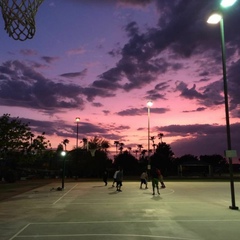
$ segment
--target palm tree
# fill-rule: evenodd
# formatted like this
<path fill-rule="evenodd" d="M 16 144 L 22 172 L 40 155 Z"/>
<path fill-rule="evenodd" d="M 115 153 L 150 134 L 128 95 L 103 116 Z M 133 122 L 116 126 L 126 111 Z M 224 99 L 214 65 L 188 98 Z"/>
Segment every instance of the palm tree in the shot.
<path fill-rule="evenodd" d="M 119 141 L 114 141 L 114 143 L 116 147 L 116 155 L 117 153 L 117 148 L 119 145 Z"/>
<path fill-rule="evenodd" d="M 100 137 L 94 136 L 96 137 L 91 138 L 88 142 L 89 145 L 89 149 L 92 149 L 105 150 L 103 151 L 107 152 L 107 150 L 110 146 L 109 141 L 106 140 Z"/>
<path fill-rule="evenodd" d="M 101 149 L 103 149 L 106 153 L 107 151 L 107 150 L 110 146 L 110 145 L 109 141 L 102 139 L 101 144 Z"/>
<path fill-rule="evenodd" d="M 138 147 L 140 153 L 141 153 L 141 149 L 144 147 L 140 144 L 136 146 Z"/>
<path fill-rule="evenodd" d="M 129 153 L 131 153 L 131 149 L 133 148 L 129 147 L 128 146 Z"/>
<path fill-rule="evenodd" d="M 154 149 L 154 153 L 155 151 L 156 144 L 154 142 L 155 136 L 151 136 L 153 137 L 150 137 L 150 141 L 151 140 L 153 144 L 152 145 Z"/>
<path fill-rule="evenodd" d="M 163 133 L 159 133 L 158 136 L 158 137 L 160 140 L 162 144 L 162 139 L 164 135 Z"/>
<path fill-rule="evenodd" d="M 121 154 L 122 154 L 124 143 L 119 143 L 120 147 L 119 148 Z"/>
<path fill-rule="evenodd" d="M 66 145 L 69 144 L 69 140 L 68 139 L 64 139 L 62 142 L 62 143 L 64 146 L 65 152 L 66 150 Z"/>

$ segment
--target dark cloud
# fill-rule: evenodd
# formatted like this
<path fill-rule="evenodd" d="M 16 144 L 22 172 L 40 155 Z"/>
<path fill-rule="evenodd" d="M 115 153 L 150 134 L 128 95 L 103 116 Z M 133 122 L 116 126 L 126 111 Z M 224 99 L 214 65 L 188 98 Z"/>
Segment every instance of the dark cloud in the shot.
<path fill-rule="evenodd" d="M 240 68 L 240 60 L 235 61 L 237 62 L 232 63 L 231 67 L 229 67 L 227 74 L 228 92 L 230 96 L 229 102 L 230 104 L 230 110 L 234 110 L 235 109 L 239 111 L 240 107 Z M 239 118 L 239 115 L 238 116 Z"/>
<path fill-rule="evenodd" d="M 207 109 L 204 107 L 200 107 L 194 110 L 188 111 L 182 111 L 186 113 L 193 112 L 199 112 L 204 111 Z"/>
<path fill-rule="evenodd" d="M 205 106 L 208 107 L 215 107 L 224 103 L 224 99 L 222 95 L 223 88 L 223 84 L 222 81 L 216 81 L 198 90 L 197 91 L 195 83 L 191 88 L 188 88 L 187 84 L 183 82 L 177 82 L 176 85 L 176 90 L 180 92 L 180 96 L 187 99 L 193 99 L 200 104 Z"/>
<path fill-rule="evenodd" d="M 85 77 L 86 73 L 87 73 L 87 69 L 85 69 L 79 72 L 64 73 L 60 75 L 61 77 L 70 78 L 74 78 L 78 77 L 82 78 Z"/>
<path fill-rule="evenodd" d="M 148 99 L 152 99 L 150 100 L 155 101 L 159 99 L 166 99 L 165 96 L 165 94 L 161 94 L 157 92 L 159 91 L 154 90 L 151 90 L 147 91 L 147 94 L 145 98 Z"/>
<path fill-rule="evenodd" d="M 106 110 L 103 110 L 103 112 L 105 115 L 109 115 L 110 111 Z"/>
<path fill-rule="evenodd" d="M 52 121 L 44 121 L 42 120 L 40 121 L 32 119 L 20 118 L 23 122 L 28 123 L 29 123 L 29 127 L 37 134 L 41 134 L 42 132 L 46 132 L 46 136 L 51 136 L 49 137 L 56 135 L 65 138 L 75 138 L 76 136 L 76 128 L 75 124 L 70 125 L 65 123 L 65 122 L 60 120 Z M 83 138 L 87 136 L 100 136 L 104 137 L 106 136 L 110 136 L 109 132 L 109 128 L 110 129 L 114 127 L 98 124 L 94 124 L 84 121 L 81 120 L 78 127 L 79 129 L 79 139 Z M 117 131 L 120 131 L 122 129 L 127 129 L 130 127 L 121 125 L 116 128 Z M 116 137 L 116 135 L 112 133 L 112 136 Z"/>
<path fill-rule="evenodd" d="M 164 15 L 169 14 L 172 18 L 164 28 L 160 28 L 150 29 L 144 33 L 140 33 L 138 26 L 136 22 L 131 22 L 126 26 L 125 30 L 129 37 L 129 40 L 122 49 L 121 53 L 122 57 L 116 65 L 117 66 L 102 74 L 97 82 L 100 87 L 103 86 L 99 83 L 102 82 L 105 87 L 104 81 L 120 82 L 123 78 L 128 81 L 122 85 L 122 88 L 128 91 L 142 87 L 152 82 L 160 75 L 164 73 L 171 68 L 171 69 L 178 70 L 183 66 L 179 63 L 169 64 L 164 58 L 159 56 L 164 49 L 169 48 L 171 49 L 180 56 L 184 55 L 184 56 L 189 57 L 194 50 L 199 46 L 199 36 L 190 37 L 190 30 L 194 31 L 191 35 L 195 34 L 196 21 L 198 21 L 199 13 L 207 3 L 206 1 L 180 1 L 174 5 L 163 1 L 164 4 L 159 5 L 159 10 L 163 5 L 164 8 L 171 7 L 171 12 L 166 11 Z M 121 88 L 120 84 L 115 86 Z M 160 19 L 164 16 L 160 15 Z M 108 87 L 112 87 L 110 83 Z"/>
<path fill-rule="evenodd" d="M 147 111 L 147 107 L 145 108 L 132 108 L 121 111 L 116 113 L 117 115 L 122 116 L 133 116 L 142 115 L 146 115 Z M 168 111 L 170 110 L 166 108 L 151 108 L 151 113 L 159 114 L 163 114 L 167 112 Z"/>
<path fill-rule="evenodd" d="M 0 67 L 1 74 L 0 79 L 0 104 L 7 106 L 20 106 L 29 108 L 40 109 L 47 111 L 60 111 L 67 108 L 75 108 L 84 109 L 84 102 L 83 98 L 86 97 L 89 102 L 93 101 L 97 96 L 102 97 L 112 97 L 116 95 L 111 91 L 106 89 L 94 87 L 89 87 L 83 88 L 78 85 L 54 81 L 44 77 L 44 76 L 35 70 L 35 64 L 33 63 L 28 64 L 18 61 L 8 61 L 3 63 Z"/>
<path fill-rule="evenodd" d="M 42 56 L 41 59 L 45 61 L 45 62 L 49 64 L 53 62 L 54 62 L 60 58 L 58 57 L 54 57 L 46 56 Z"/>
<path fill-rule="evenodd" d="M 71 84 L 65 85 L 62 83 L 57 83 L 45 78 L 44 76 L 37 72 L 31 67 L 22 62 L 18 61 L 9 61 L 4 63 L 0 68 L 6 77 L 3 81 L 0 82 L 0 101 L 1 105 L 12 106 L 18 106 L 37 109 L 40 109 L 48 111 L 55 110 L 63 108 L 83 108 L 83 100 L 78 96 L 82 91 L 81 87 Z"/>
<path fill-rule="evenodd" d="M 93 101 L 92 106 L 97 107 L 102 107 L 104 105 L 98 102 L 94 102 Z"/>
<path fill-rule="evenodd" d="M 180 139 L 172 142 L 171 146 L 176 156 L 181 156 L 185 154 L 192 154 L 197 156 L 204 155 L 219 154 L 223 155 L 225 150 L 227 149 L 227 144 L 226 127 L 227 126 L 223 125 L 198 124 L 194 125 L 174 125 L 164 126 L 157 128 L 155 128 L 156 132 L 163 132 L 166 137 L 172 136 L 177 137 L 183 137 Z M 231 131 L 232 149 L 237 150 L 238 153 L 240 149 L 239 144 L 240 141 L 240 137 L 239 133 L 240 129 L 240 123 L 236 123 L 231 125 Z"/>
<path fill-rule="evenodd" d="M 147 91 L 145 99 L 150 99 L 154 101 L 160 99 L 166 99 L 166 91 L 169 87 L 169 83 L 167 82 L 161 82 L 163 83 L 158 83 L 155 87 L 154 89 Z"/>
<path fill-rule="evenodd" d="M 123 47 L 121 53 L 121 58 L 115 67 L 102 74 L 95 83 L 100 88 L 106 87 L 112 90 L 116 90 L 122 88 L 127 91 L 140 88 L 156 80 L 162 74 L 170 70 L 176 71 L 184 67 L 181 63 L 168 63 L 164 57 L 159 57 L 165 49 L 169 49 L 174 59 L 189 58 L 196 54 L 200 54 L 206 51 L 209 60 L 206 59 L 199 63 L 200 70 L 204 63 L 205 71 L 198 72 L 200 77 L 206 76 L 200 81 L 209 81 L 211 74 L 221 71 L 221 67 L 216 67 L 216 63 L 221 64 L 221 52 L 219 48 L 220 44 L 219 31 L 218 27 L 213 28 L 206 23 L 206 18 L 212 10 L 219 4 L 218 1 L 211 1 L 205 0 L 201 1 L 195 0 L 166 1 L 155 1 L 159 10 L 159 28 L 153 28 L 141 33 L 136 22 L 131 22 L 124 28 L 129 37 L 129 41 Z M 181 96 L 190 99 L 198 99 L 204 102 L 208 95 L 197 90 L 197 85 L 190 88 L 186 87 L 181 91 Z M 230 56 L 233 56 L 239 46 L 239 36 L 234 35 L 234 31 L 229 29 L 231 38 L 226 41 L 229 44 Z M 236 18 L 240 20 L 236 10 L 225 21 L 234 22 Z M 215 99 L 210 102 L 218 104 L 221 103 L 220 97 L 221 93 L 215 90 Z M 152 93 L 155 99 L 163 97 L 161 93 L 156 92 Z M 121 86 L 120 83 L 123 79 L 125 80 Z M 115 83 L 113 86 L 109 81 Z M 210 101 L 206 101 L 207 106 Z"/>
<path fill-rule="evenodd" d="M 119 89 L 120 85 L 113 81 L 105 80 L 97 80 L 93 82 L 92 86 L 96 87 L 97 88 L 112 90 L 116 90 Z"/>
<path fill-rule="evenodd" d="M 180 97 L 181 96 L 185 98 L 192 99 L 203 99 L 204 97 L 204 95 L 203 95 L 196 90 L 196 85 L 194 84 L 192 88 L 188 88 L 186 84 L 184 82 L 180 82 L 177 86 L 176 88 L 181 91 Z"/>
<path fill-rule="evenodd" d="M 116 95 L 110 91 L 107 91 L 107 89 L 103 89 L 92 87 L 87 87 L 85 88 L 84 88 L 82 92 L 83 92 L 84 95 L 86 95 L 88 101 L 91 102 L 95 99 L 96 96 L 105 98 L 106 97 L 113 97 Z"/>

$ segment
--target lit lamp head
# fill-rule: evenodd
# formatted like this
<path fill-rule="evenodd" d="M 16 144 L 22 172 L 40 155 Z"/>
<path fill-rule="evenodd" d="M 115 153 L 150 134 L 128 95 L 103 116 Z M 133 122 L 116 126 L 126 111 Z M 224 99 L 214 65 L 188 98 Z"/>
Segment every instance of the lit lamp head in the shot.
<path fill-rule="evenodd" d="M 148 101 L 147 104 L 148 109 L 149 108 L 152 107 L 153 103 L 152 101 Z"/>
<path fill-rule="evenodd" d="M 225 8 L 230 7 L 238 1 L 236 0 L 222 0 L 220 3 L 221 7 Z"/>
<path fill-rule="evenodd" d="M 80 118 L 78 117 L 77 116 L 75 120 L 77 123 L 80 122 Z"/>
<path fill-rule="evenodd" d="M 212 24 L 217 24 L 221 21 L 222 17 L 222 15 L 218 13 L 214 12 L 216 13 L 212 13 L 209 17 L 207 21 L 207 23 Z"/>

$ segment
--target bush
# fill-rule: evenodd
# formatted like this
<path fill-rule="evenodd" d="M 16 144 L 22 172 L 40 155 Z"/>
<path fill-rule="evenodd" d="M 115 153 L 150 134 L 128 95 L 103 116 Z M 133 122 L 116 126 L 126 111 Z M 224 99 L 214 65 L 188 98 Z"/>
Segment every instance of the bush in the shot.
<path fill-rule="evenodd" d="M 12 170 L 7 170 L 4 176 L 4 180 L 9 183 L 13 183 L 16 182 L 17 178 L 17 174 L 16 171 Z"/>

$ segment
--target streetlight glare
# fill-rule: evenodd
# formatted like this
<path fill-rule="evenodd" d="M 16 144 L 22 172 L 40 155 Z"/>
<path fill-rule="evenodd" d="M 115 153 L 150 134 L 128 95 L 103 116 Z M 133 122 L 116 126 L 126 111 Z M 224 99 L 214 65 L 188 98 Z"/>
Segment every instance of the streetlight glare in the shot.
<path fill-rule="evenodd" d="M 231 6 L 237 2 L 237 0 L 222 0 L 220 4 L 223 8 L 226 8 Z"/>
<path fill-rule="evenodd" d="M 153 104 L 153 102 L 152 101 L 148 101 L 147 103 L 147 107 L 151 107 Z"/>
<path fill-rule="evenodd" d="M 61 157 L 62 155 L 63 157 L 66 156 L 66 152 L 64 151 L 62 151 L 61 153 Z"/>
<path fill-rule="evenodd" d="M 76 117 L 75 121 L 78 122 L 80 121 L 80 118 L 78 117 Z"/>
<path fill-rule="evenodd" d="M 217 13 L 214 13 L 208 18 L 207 23 L 211 24 L 215 24 L 219 23 L 222 18 L 222 16 L 221 15 Z"/>

